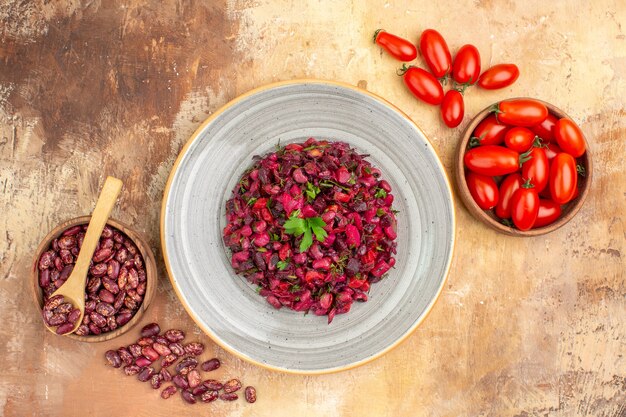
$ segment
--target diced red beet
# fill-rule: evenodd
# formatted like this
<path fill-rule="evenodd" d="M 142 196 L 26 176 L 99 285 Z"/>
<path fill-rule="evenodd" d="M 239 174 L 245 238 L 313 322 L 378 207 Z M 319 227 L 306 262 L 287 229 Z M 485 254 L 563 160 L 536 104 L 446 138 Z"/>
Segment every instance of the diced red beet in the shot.
<path fill-rule="evenodd" d="M 347 184 L 351 177 L 351 174 L 345 166 L 341 166 L 335 173 L 335 177 L 337 181 L 338 182 L 342 184 Z"/>
<path fill-rule="evenodd" d="M 254 234 L 253 237 L 253 241 L 255 246 L 259 247 L 263 247 L 269 243 L 270 242 L 270 238 L 268 233 L 264 232 L 262 233 Z"/>
<path fill-rule="evenodd" d="M 309 181 L 308 180 L 308 179 L 301 168 L 298 168 L 294 170 L 293 175 L 293 179 L 297 182 L 303 184 Z"/>
<path fill-rule="evenodd" d="M 356 247 L 360 246 L 361 241 L 360 234 L 356 226 L 350 224 L 346 226 L 345 234 L 346 232 L 346 243 L 347 243 L 349 247 Z"/>
<path fill-rule="evenodd" d="M 306 218 L 317 217 L 318 213 L 315 210 L 311 205 L 306 205 L 302 208 L 301 213 L 303 218 Z"/>

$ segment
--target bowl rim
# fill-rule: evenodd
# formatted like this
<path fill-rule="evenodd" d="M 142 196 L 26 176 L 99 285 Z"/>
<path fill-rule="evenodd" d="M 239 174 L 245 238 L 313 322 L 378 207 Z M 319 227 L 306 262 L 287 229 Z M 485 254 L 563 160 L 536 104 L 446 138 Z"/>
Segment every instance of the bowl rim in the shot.
<path fill-rule="evenodd" d="M 497 231 L 510 236 L 530 237 L 543 235 L 559 229 L 567 223 L 578 213 L 587 197 L 591 187 L 593 174 L 592 153 L 586 137 L 583 131 L 583 138 L 585 142 L 586 151 L 582 158 L 585 164 L 586 174 L 584 181 L 584 185 L 580 190 L 580 194 L 576 200 L 569 203 L 568 211 L 553 223 L 542 227 L 525 231 L 506 226 L 497 221 L 484 210 L 480 208 L 470 195 L 466 182 L 463 158 L 472 133 L 477 126 L 481 122 L 491 113 L 491 109 L 500 102 L 520 99 L 537 101 L 545 105 L 550 113 L 559 118 L 567 118 L 574 120 L 565 112 L 552 104 L 536 98 L 526 97 L 512 97 L 500 100 L 486 107 L 474 116 L 465 129 L 457 146 L 455 165 L 455 180 L 458 193 L 465 206 L 473 217 Z"/>
<path fill-rule="evenodd" d="M 456 245 L 456 205 L 451 183 L 448 174 L 428 136 L 406 113 L 384 98 L 367 90 L 344 82 L 316 79 L 303 78 L 270 83 L 250 90 L 236 97 L 222 106 L 208 117 L 194 132 L 187 141 L 179 153 L 168 177 L 162 199 L 160 223 L 161 248 L 168 277 L 179 300 L 189 315 L 194 321 L 215 343 L 228 352 L 248 362 L 268 370 L 291 374 L 306 375 L 312 375 L 329 374 L 352 369 L 370 362 L 382 356 L 405 341 L 419 326 L 427 317 L 440 297 L 449 275 Z M 436 163 L 443 174 L 447 187 L 448 195 L 451 205 L 451 222 L 452 230 L 450 255 L 446 261 L 443 278 L 435 295 L 430 301 L 421 317 L 400 337 L 388 346 L 375 354 L 362 360 L 338 367 L 315 370 L 305 370 L 285 368 L 264 363 L 250 357 L 223 342 L 219 336 L 203 324 L 187 304 L 179 289 L 173 276 L 167 249 L 165 235 L 165 214 L 173 180 L 182 160 L 191 146 L 208 125 L 228 109 L 249 97 L 267 90 L 285 86 L 290 86 L 300 84 L 314 84 L 345 88 L 368 96 L 386 106 L 400 115 L 418 131 L 419 131 L 429 144 L 435 156 Z"/>
<path fill-rule="evenodd" d="M 126 333 L 131 329 L 140 321 L 153 300 L 156 293 L 156 287 L 158 283 L 158 274 L 156 266 L 156 260 L 153 251 L 145 239 L 141 235 L 126 224 L 112 218 L 108 218 L 106 223 L 121 231 L 131 239 L 143 256 L 146 269 L 146 280 L 147 286 L 143 301 L 136 312 L 128 323 L 112 331 L 98 335 L 94 335 L 80 336 L 73 333 L 64 337 L 83 342 L 96 343 L 111 340 Z M 91 218 L 91 215 L 85 215 L 66 220 L 56 226 L 48 232 L 40 242 L 36 250 L 32 265 L 31 276 L 32 293 L 35 304 L 41 312 L 43 305 L 43 292 L 39 286 L 38 262 L 41 255 L 47 248 L 55 237 L 60 236 L 62 232 L 75 225 L 87 224 Z"/>

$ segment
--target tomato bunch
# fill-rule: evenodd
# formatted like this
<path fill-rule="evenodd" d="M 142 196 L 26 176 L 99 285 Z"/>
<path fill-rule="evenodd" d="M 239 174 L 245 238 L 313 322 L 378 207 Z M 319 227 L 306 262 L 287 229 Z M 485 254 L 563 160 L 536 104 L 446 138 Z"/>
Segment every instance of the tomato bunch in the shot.
<path fill-rule="evenodd" d="M 476 84 L 481 88 L 490 90 L 504 88 L 514 83 L 519 76 L 519 70 L 515 64 L 498 64 L 488 69 L 481 74 L 481 65 L 480 54 L 477 48 L 470 44 L 463 45 L 457 52 L 453 60 L 447 44 L 441 34 L 433 29 L 427 29 L 422 32 L 418 43 L 419 51 L 429 71 L 413 65 L 408 66 L 404 65 L 397 73 L 403 77 L 405 84 L 411 93 L 421 100 L 428 104 L 440 106 L 441 116 L 446 126 L 453 128 L 458 126 L 463 119 L 465 111 L 463 96 L 467 88 Z M 417 58 L 418 50 L 412 42 L 380 29 L 374 33 L 374 42 L 380 46 L 396 59 L 403 62 L 409 62 Z M 445 94 L 443 86 L 451 79 L 451 87 Z"/>
<path fill-rule="evenodd" d="M 466 170 L 466 184 L 473 199 L 482 210 L 491 210 L 505 224 L 524 231 L 549 225 L 561 216 L 562 206 L 578 197 L 578 176 L 585 176 L 584 166 L 577 161 L 586 151 L 583 133 L 570 118 L 556 118 L 543 103 L 530 99 L 513 99 L 497 103 L 490 114 L 480 122 L 474 130 L 463 159 Z"/>

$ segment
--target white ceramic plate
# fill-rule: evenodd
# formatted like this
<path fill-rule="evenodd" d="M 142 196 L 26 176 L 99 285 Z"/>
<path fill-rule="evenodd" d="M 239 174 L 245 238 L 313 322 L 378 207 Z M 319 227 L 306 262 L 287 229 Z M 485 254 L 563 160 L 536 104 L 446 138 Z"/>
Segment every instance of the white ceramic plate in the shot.
<path fill-rule="evenodd" d="M 322 373 L 350 368 L 378 357 L 407 337 L 427 314 L 441 291 L 451 262 L 454 239 L 454 210 L 450 185 L 439 159 L 421 130 L 399 110 L 371 93 L 343 84 L 315 81 L 298 81 L 275 84 L 249 92 L 226 105 L 203 124 L 184 147 L 171 172 L 164 195 L 161 219 L 161 237 L 165 261 L 173 287 L 189 314 L 206 333 L 227 350 L 251 362 L 274 369 L 299 373 Z M 382 170 L 383 176 L 391 184 L 395 197 L 394 206 L 398 211 L 398 249 L 396 266 L 387 278 L 371 287 L 368 303 L 354 303 L 349 314 L 337 315 L 329 326 L 325 318 L 271 307 L 243 277 L 236 275 L 230 265 L 229 256 L 222 241 L 222 229 L 225 224 L 225 203 L 240 175 L 251 165 L 253 155 L 264 155 L 276 145 L 303 141 L 309 138 L 345 141 L 362 153 L 370 154 L 369 160 Z"/>

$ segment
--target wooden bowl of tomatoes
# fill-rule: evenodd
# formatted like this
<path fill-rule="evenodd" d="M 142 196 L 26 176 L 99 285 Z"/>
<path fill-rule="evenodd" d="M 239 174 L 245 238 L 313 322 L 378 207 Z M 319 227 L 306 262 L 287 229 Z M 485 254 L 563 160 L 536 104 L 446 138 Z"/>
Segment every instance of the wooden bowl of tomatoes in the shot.
<path fill-rule="evenodd" d="M 551 232 L 566 224 L 579 211 L 590 189 L 592 176 L 592 162 L 588 143 L 582 131 L 566 113 L 551 104 L 532 98 L 515 98 L 504 100 L 486 108 L 475 117 L 466 129 L 459 144 L 457 152 L 456 182 L 460 197 L 472 215 L 497 231 L 514 236 L 536 236 Z"/>

